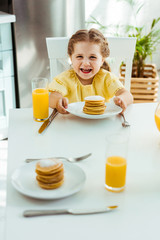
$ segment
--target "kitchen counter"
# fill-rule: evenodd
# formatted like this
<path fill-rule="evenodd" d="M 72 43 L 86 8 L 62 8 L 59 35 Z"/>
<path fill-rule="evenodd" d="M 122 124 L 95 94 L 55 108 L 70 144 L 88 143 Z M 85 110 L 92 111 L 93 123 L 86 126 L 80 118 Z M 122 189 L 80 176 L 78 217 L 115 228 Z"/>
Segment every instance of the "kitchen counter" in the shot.
<path fill-rule="evenodd" d="M 0 136 L 1 134 L 0 139 L 2 138 L 6 138 L 7 136 L 8 121 L 9 113 L 9 109 L 14 108 L 16 107 L 15 88 L 14 68 L 13 53 L 12 31 L 12 27 L 11 26 L 16 20 L 16 19 L 15 15 L 6 13 L 1 11 L 0 12 L 0 100 Z"/>
<path fill-rule="evenodd" d="M 6 13 L 1 11 L 0 12 L 0 24 L 5 23 L 9 23 L 17 21 L 16 20 L 16 19 L 15 15 Z"/>

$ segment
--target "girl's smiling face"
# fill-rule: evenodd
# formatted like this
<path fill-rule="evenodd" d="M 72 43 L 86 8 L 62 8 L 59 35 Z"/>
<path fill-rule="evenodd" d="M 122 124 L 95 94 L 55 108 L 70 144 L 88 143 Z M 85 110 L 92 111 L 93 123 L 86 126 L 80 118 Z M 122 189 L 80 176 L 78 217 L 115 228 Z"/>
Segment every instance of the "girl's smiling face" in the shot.
<path fill-rule="evenodd" d="M 74 44 L 74 51 L 72 55 L 70 56 L 72 63 L 73 68 L 77 75 L 81 83 L 85 85 L 90 84 L 91 84 L 95 75 L 96 74 L 97 74 L 104 61 L 100 49 L 100 45 L 95 43 L 89 42 L 84 42 L 79 42 Z"/>

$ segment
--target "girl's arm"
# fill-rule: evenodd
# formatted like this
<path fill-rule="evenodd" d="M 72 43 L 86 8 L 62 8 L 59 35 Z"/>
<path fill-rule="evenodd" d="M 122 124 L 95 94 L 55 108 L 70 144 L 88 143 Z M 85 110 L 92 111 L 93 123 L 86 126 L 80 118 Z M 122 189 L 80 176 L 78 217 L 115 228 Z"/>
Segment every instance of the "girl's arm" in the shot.
<path fill-rule="evenodd" d="M 124 112 L 126 110 L 127 106 L 133 103 L 133 97 L 131 93 L 124 88 L 123 88 L 119 90 L 118 90 L 115 95 L 114 101 L 116 105 L 120 106 L 123 110 L 122 112 Z"/>
<path fill-rule="evenodd" d="M 49 107 L 54 108 L 56 108 L 57 109 L 59 113 L 65 114 L 68 113 L 66 110 L 68 106 L 68 100 L 67 98 L 62 96 L 63 95 L 58 92 L 51 92 L 49 98 Z"/>

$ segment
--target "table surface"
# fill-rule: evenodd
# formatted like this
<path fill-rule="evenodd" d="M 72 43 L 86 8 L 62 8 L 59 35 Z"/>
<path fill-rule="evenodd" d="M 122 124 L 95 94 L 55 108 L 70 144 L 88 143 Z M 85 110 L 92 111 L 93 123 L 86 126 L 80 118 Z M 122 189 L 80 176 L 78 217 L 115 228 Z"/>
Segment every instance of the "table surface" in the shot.
<path fill-rule="evenodd" d="M 10 111 L 8 154 L 7 190 L 6 229 L 6 240 L 17 239 L 29 240 L 29 238 L 43 240 L 52 237 L 60 240 L 68 239 L 72 240 L 89 239 L 95 240 L 104 238 L 129 240 L 134 239 L 157 239 L 159 235 L 160 207 L 160 135 L 155 125 L 154 118 L 154 113 L 157 103 L 143 103 L 141 104 L 134 104 L 128 108 L 125 114 L 127 119 L 131 123 L 131 128 L 123 128 L 121 124 L 123 119 L 119 116 L 97 120 L 90 120 L 77 117 L 70 114 L 66 115 L 58 115 L 46 131 L 40 135 L 38 132 L 41 123 L 35 122 L 32 117 L 32 109 L 14 109 Z M 86 181 L 84 186 L 81 191 L 69 197 L 57 200 L 38 200 L 27 197 L 21 194 L 14 189 L 11 183 L 11 176 L 15 169 L 24 163 L 25 158 L 61 156 L 79 156 L 91 152 L 92 156 L 85 160 L 76 164 L 82 168 L 86 174 Z M 128 160 L 126 186 L 125 192 L 117 193 L 108 192 L 104 187 L 105 169 L 105 139 L 108 134 L 113 132 L 119 132 L 122 134 L 129 134 Z M 24 210 L 31 209 L 86 208 L 94 208 L 103 207 L 109 205 L 119 205 L 118 209 L 109 213 L 89 215 L 59 215 L 30 218 L 24 218 L 22 214 Z"/>

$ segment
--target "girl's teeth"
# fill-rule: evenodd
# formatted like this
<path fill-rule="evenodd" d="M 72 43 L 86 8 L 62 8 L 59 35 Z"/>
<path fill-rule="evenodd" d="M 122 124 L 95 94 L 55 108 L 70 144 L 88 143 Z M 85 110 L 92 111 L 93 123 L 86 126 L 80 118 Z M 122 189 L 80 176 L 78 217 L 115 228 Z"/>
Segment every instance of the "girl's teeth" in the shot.
<path fill-rule="evenodd" d="M 84 70 L 86 69 L 81 69 L 81 71 L 85 73 L 89 73 L 91 70 L 90 69 Z"/>

